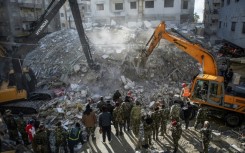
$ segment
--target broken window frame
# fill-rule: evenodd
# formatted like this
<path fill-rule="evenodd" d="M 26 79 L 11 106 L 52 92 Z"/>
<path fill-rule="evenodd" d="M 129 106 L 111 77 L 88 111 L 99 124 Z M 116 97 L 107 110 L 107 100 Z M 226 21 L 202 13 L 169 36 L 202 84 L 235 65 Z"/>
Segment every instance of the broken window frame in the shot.
<path fill-rule="evenodd" d="M 96 10 L 99 11 L 103 11 L 104 9 L 104 4 L 96 4 Z"/>
<path fill-rule="evenodd" d="M 188 1 L 186 0 L 184 0 L 183 3 L 182 9 L 188 9 Z"/>
<path fill-rule="evenodd" d="M 150 0 L 152 1 L 145 1 L 145 8 L 154 8 L 154 0 Z"/>
<path fill-rule="evenodd" d="M 235 31 L 236 27 L 236 22 L 232 22 L 231 25 L 231 31 Z"/>
<path fill-rule="evenodd" d="M 115 3 L 115 10 L 118 11 L 122 11 L 123 9 L 123 3 Z"/>
<path fill-rule="evenodd" d="M 164 8 L 170 7 L 174 7 L 174 0 L 164 0 Z"/>
<path fill-rule="evenodd" d="M 130 9 L 137 9 L 136 1 L 134 2 L 130 2 Z"/>

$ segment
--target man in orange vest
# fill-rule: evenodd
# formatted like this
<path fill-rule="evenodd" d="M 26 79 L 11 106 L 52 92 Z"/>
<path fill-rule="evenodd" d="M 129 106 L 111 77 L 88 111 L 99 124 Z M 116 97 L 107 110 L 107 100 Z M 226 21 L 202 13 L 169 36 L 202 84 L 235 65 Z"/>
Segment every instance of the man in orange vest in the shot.
<path fill-rule="evenodd" d="M 183 101 L 189 101 L 190 91 L 190 90 L 186 83 L 182 83 L 182 88 L 180 96 L 181 97 Z"/>

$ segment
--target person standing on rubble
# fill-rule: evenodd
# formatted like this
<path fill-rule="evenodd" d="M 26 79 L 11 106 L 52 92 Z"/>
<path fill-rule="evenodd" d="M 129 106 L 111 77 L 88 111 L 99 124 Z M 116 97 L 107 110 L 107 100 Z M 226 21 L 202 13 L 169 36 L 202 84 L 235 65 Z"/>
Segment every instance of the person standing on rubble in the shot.
<path fill-rule="evenodd" d="M 12 110 L 6 110 L 5 112 L 5 116 L 3 116 L 3 119 L 7 127 L 10 140 L 17 142 L 18 136 L 17 124 L 11 111 Z"/>
<path fill-rule="evenodd" d="M 108 112 L 112 113 L 111 114 L 112 116 L 114 107 L 111 103 L 110 100 L 107 100 L 106 103 L 106 105 L 105 105 Z"/>
<path fill-rule="evenodd" d="M 144 136 L 144 145 L 147 149 L 149 146 L 150 145 L 152 145 L 151 141 L 152 131 L 154 124 L 153 126 L 154 122 L 154 121 L 152 117 L 152 115 L 151 117 L 148 113 L 147 115 L 145 115 L 141 118 L 143 118 L 143 122 Z M 153 136 L 154 138 L 154 135 Z"/>
<path fill-rule="evenodd" d="M 42 122 L 39 126 L 39 127 L 36 133 L 33 138 L 32 144 L 34 152 L 37 153 L 48 153 L 50 152 L 49 147 L 49 138 L 48 133 L 45 129 L 45 127 L 43 123 Z"/>
<path fill-rule="evenodd" d="M 172 133 L 172 137 L 174 146 L 174 150 L 173 153 L 176 153 L 178 149 L 178 142 L 181 137 L 182 133 L 181 123 L 175 120 L 174 119 L 171 123 L 171 127 L 170 129 Z"/>
<path fill-rule="evenodd" d="M 27 125 L 26 124 L 25 130 L 28 135 L 28 139 L 30 143 L 32 142 L 33 138 L 33 137 L 35 133 L 34 121 L 32 119 L 30 120 L 29 121 Z"/>
<path fill-rule="evenodd" d="M 104 100 L 103 95 L 102 97 L 101 95 L 100 100 L 97 104 L 97 108 L 98 108 L 101 113 L 102 111 L 102 106 L 107 104 L 106 103 Z"/>
<path fill-rule="evenodd" d="M 139 129 L 141 121 L 141 105 L 140 101 L 136 99 L 136 103 L 134 104 L 136 104 L 132 109 L 130 115 L 130 122 L 131 122 L 130 124 L 132 128 L 132 130 L 134 134 L 138 139 L 139 137 Z"/>
<path fill-rule="evenodd" d="M 113 95 L 113 101 L 116 102 L 120 99 L 122 95 L 121 94 L 118 89 L 117 91 L 116 89 L 116 91 Z"/>
<path fill-rule="evenodd" d="M 171 106 L 170 113 L 170 119 L 172 120 L 176 120 L 178 123 L 180 120 L 180 109 L 181 109 L 179 105 L 179 103 L 176 99 L 174 102 L 174 105 Z"/>
<path fill-rule="evenodd" d="M 56 139 L 55 146 L 55 152 L 58 153 L 59 153 L 61 148 L 59 147 L 63 147 L 65 153 L 68 153 L 67 144 L 67 137 L 68 133 L 67 132 L 62 126 L 61 122 L 59 121 L 56 125 L 58 126 L 55 129 L 55 141 Z"/>
<path fill-rule="evenodd" d="M 108 141 L 111 142 L 111 127 L 112 115 L 111 113 L 107 111 L 107 107 L 106 106 L 102 106 L 102 113 L 100 113 L 99 118 L 99 123 L 100 131 L 102 131 L 103 144 L 104 142 L 105 144 L 106 139 L 106 135 L 107 135 Z"/>
<path fill-rule="evenodd" d="M 208 153 L 208 147 L 210 142 L 211 136 L 212 131 L 210 129 L 210 125 L 208 121 L 205 121 L 204 123 L 204 127 L 200 130 L 202 141 L 202 145 L 203 153 Z"/>
<path fill-rule="evenodd" d="M 82 122 L 86 128 L 87 136 L 87 141 L 89 141 L 89 140 L 90 134 L 91 136 L 94 141 L 96 137 L 95 136 L 95 131 L 96 127 L 97 119 L 95 112 L 90 108 L 90 105 L 87 105 L 85 111 L 83 112 L 82 121 Z"/>
<path fill-rule="evenodd" d="M 200 104 L 199 107 L 197 114 L 196 119 L 194 126 L 195 131 L 196 130 L 198 125 L 199 125 L 200 122 L 202 126 L 200 127 L 203 127 L 205 119 L 206 120 L 207 120 L 207 116 L 208 110 L 207 109 L 203 107 L 204 106 Z"/>
<path fill-rule="evenodd" d="M 19 114 L 19 118 L 17 119 L 17 123 L 18 131 L 20 132 L 21 136 L 22 139 L 25 145 L 31 144 L 28 142 L 28 136 L 25 130 L 26 124 L 27 126 L 26 122 L 23 117 L 23 113 L 21 111 Z"/>
<path fill-rule="evenodd" d="M 130 131 L 130 114 L 133 107 L 133 104 L 129 96 L 126 96 L 124 101 L 121 105 L 121 107 L 123 115 L 124 125 L 123 124 L 124 130 L 125 132 L 127 128 L 127 131 Z"/>
<path fill-rule="evenodd" d="M 167 123 L 169 119 L 169 113 L 170 113 L 168 108 L 166 108 L 164 102 L 162 105 L 161 111 L 160 109 L 161 115 L 161 135 L 164 136 L 164 134 L 167 134 Z"/>
<path fill-rule="evenodd" d="M 193 109 L 191 104 L 189 103 L 191 102 L 187 102 L 186 107 L 185 105 L 182 109 L 183 111 L 183 115 L 185 123 L 185 129 L 188 129 L 189 123 L 189 122 L 191 115 Z"/>
<path fill-rule="evenodd" d="M 162 116 L 160 109 L 159 111 L 159 107 L 156 107 L 153 113 L 152 112 L 153 125 L 152 123 L 153 135 L 153 139 L 155 140 L 159 140 L 158 137 L 159 130 L 160 124 L 162 121 L 161 122 L 162 118 L 161 114 Z"/>
<path fill-rule="evenodd" d="M 185 102 L 189 101 L 190 91 L 190 90 L 186 83 L 182 83 L 182 89 L 180 95 L 180 96 L 184 102 Z"/>
<path fill-rule="evenodd" d="M 74 127 L 69 131 L 68 138 L 68 145 L 70 152 L 70 153 L 74 153 L 74 148 L 77 144 L 81 142 L 82 146 L 84 143 L 82 132 L 81 127 L 79 123 L 76 123 L 75 126 L 76 127 Z"/>
<path fill-rule="evenodd" d="M 124 122 L 123 117 L 123 113 L 119 102 L 116 102 L 115 109 L 114 107 L 112 118 L 113 116 L 113 124 L 115 128 L 116 132 L 116 136 L 120 135 L 118 134 L 123 135 L 122 129 Z"/>

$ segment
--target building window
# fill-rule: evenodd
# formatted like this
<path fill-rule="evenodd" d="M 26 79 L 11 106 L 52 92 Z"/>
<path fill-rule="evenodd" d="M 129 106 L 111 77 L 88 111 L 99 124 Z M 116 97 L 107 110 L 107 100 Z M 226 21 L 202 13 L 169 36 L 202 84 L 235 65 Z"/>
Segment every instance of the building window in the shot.
<path fill-rule="evenodd" d="M 164 7 L 174 7 L 174 0 L 164 0 Z"/>
<path fill-rule="evenodd" d="M 96 7 L 97 5 L 97 10 L 104 10 L 104 4 L 97 4 Z"/>
<path fill-rule="evenodd" d="M 245 22 L 243 22 L 243 24 L 242 33 L 245 34 Z"/>
<path fill-rule="evenodd" d="M 231 31 L 235 31 L 236 23 L 237 22 L 232 22 L 231 29 Z"/>
<path fill-rule="evenodd" d="M 145 8 L 154 8 L 154 1 L 145 1 Z"/>
<path fill-rule="evenodd" d="M 62 27 L 65 27 L 65 23 L 62 23 Z"/>
<path fill-rule="evenodd" d="M 223 22 L 219 21 L 219 28 L 221 28 L 222 23 Z"/>
<path fill-rule="evenodd" d="M 230 0 L 227 0 L 227 5 L 230 5 Z"/>
<path fill-rule="evenodd" d="M 130 2 L 130 9 L 136 9 L 136 2 Z"/>
<path fill-rule="evenodd" d="M 235 0 L 236 3 L 240 1 L 239 0 Z"/>
<path fill-rule="evenodd" d="M 224 0 L 221 0 L 221 7 L 224 7 Z"/>
<path fill-rule="evenodd" d="M 123 3 L 115 3 L 115 10 L 123 10 Z"/>
<path fill-rule="evenodd" d="M 63 17 L 64 17 L 64 13 L 60 13 L 60 16 Z"/>
<path fill-rule="evenodd" d="M 188 1 L 183 1 L 183 9 L 188 9 Z"/>

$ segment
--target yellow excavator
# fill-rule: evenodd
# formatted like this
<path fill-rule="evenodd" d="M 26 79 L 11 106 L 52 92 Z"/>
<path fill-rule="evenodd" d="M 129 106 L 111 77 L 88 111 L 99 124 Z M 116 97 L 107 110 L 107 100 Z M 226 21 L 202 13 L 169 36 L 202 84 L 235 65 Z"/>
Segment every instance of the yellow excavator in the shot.
<path fill-rule="evenodd" d="M 202 73 L 195 76 L 190 85 L 190 94 L 189 98 L 192 102 L 196 104 L 200 104 L 204 105 L 209 108 L 209 110 L 216 114 L 221 118 L 225 120 L 228 125 L 233 126 L 238 126 L 242 121 L 245 116 L 245 92 L 235 92 L 236 87 L 228 93 L 226 92 L 224 82 L 224 77 L 218 75 L 218 70 L 217 66 L 216 61 L 212 54 L 198 44 L 191 42 L 190 40 L 178 37 L 167 31 L 165 22 L 161 22 L 155 30 L 153 34 L 147 44 L 148 49 L 146 49 L 139 54 L 137 58 L 138 66 L 145 66 L 148 58 L 162 38 L 174 44 L 181 50 L 188 54 L 200 63 L 202 67 Z"/>

